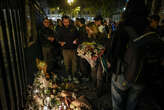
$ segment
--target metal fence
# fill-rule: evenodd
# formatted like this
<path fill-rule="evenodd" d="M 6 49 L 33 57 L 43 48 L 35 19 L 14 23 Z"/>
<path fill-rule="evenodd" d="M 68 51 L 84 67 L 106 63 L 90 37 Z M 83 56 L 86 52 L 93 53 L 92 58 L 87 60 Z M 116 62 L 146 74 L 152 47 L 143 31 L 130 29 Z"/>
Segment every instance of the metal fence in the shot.
<path fill-rule="evenodd" d="M 27 83 L 27 76 L 25 59 L 24 52 L 24 32 L 24 28 L 23 23 L 24 25 L 23 19 L 24 21 L 23 10 L 23 2 L 20 0 L 10 1 L 12 0 L 4 0 L 0 1 L 0 51 L 0 110 L 22 110 L 23 107 L 25 102 L 25 98 L 24 94 Z"/>

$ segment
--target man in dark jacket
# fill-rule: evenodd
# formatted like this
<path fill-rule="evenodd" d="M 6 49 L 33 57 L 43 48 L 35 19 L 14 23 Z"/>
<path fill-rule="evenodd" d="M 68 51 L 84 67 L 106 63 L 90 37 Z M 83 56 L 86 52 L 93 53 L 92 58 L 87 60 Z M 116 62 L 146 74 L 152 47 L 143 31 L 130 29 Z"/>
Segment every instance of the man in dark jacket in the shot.
<path fill-rule="evenodd" d="M 81 42 L 87 41 L 88 37 L 86 30 L 85 19 L 84 18 L 80 18 L 78 23 L 79 29 L 79 34 L 78 43 L 83 43 Z"/>
<path fill-rule="evenodd" d="M 49 21 L 46 17 L 43 21 L 43 27 L 40 31 L 40 33 L 39 38 L 42 49 L 43 60 L 47 63 L 48 67 L 47 68 L 47 72 L 52 72 L 54 68 L 55 61 L 54 57 L 55 59 L 54 53 L 55 55 L 54 51 L 55 53 L 54 46 L 55 37 L 54 39 L 54 33 L 49 27 L 50 22 Z"/>
<path fill-rule="evenodd" d="M 76 54 L 77 44 L 78 32 L 75 26 L 71 25 L 70 24 L 70 20 L 68 16 L 63 16 L 62 19 L 63 27 L 60 28 L 57 32 L 57 37 L 58 41 L 62 47 L 63 50 L 62 50 L 64 61 L 65 68 L 67 73 L 70 73 L 71 72 L 73 76 L 74 74 L 75 76 L 75 74 L 77 71 L 77 58 Z M 72 67 L 72 71 L 71 69 Z"/>

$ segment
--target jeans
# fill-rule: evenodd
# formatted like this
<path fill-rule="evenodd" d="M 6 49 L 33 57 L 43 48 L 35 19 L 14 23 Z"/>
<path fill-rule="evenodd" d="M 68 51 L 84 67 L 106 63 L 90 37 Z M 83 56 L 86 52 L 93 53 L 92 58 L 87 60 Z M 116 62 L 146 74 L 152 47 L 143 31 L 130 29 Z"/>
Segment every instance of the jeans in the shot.
<path fill-rule="evenodd" d="M 115 76 L 117 75 L 113 74 L 112 79 L 111 85 L 112 101 L 113 110 L 135 110 L 138 98 L 143 88 L 141 85 L 133 84 L 129 84 L 125 79 L 123 74 Z"/>

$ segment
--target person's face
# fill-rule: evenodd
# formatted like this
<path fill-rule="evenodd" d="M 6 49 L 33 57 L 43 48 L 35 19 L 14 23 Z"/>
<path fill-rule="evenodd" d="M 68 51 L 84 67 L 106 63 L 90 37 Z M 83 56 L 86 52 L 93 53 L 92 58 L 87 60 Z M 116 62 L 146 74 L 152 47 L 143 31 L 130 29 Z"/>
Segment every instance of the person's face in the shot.
<path fill-rule="evenodd" d="M 70 23 L 69 19 L 63 19 L 63 25 L 66 27 L 68 27 Z"/>
<path fill-rule="evenodd" d="M 104 22 L 104 25 L 107 25 L 107 22 Z"/>
<path fill-rule="evenodd" d="M 98 26 L 102 25 L 101 24 L 101 20 L 97 20 L 99 21 L 95 21 L 95 24 Z"/>
<path fill-rule="evenodd" d="M 43 25 L 48 28 L 50 23 L 48 19 L 46 19 L 43 21 Z"/>
<path fill-rule="evenodd" d="M 75 25 L 79 27 L 79 25 L 80 21 L 78 20 L 76 20 Z"/>

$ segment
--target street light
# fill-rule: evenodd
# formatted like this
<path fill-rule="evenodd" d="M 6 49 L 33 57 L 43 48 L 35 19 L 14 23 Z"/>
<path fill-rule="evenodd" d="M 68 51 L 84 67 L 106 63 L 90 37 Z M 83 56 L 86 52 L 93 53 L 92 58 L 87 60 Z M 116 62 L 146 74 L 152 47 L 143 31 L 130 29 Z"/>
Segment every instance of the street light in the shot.
<path fill-rule="evenodd" d="M 74 1 L 75 0 L 67 0 L 68 4 L 71 6 Z"/>
<path fill-rule="evenodd" d="M 70 16 L 72 19 L 72 7 L 71 7 L 74 1 L 75 0 L 67 0 L 67 1 L 70 6 Z"/>

